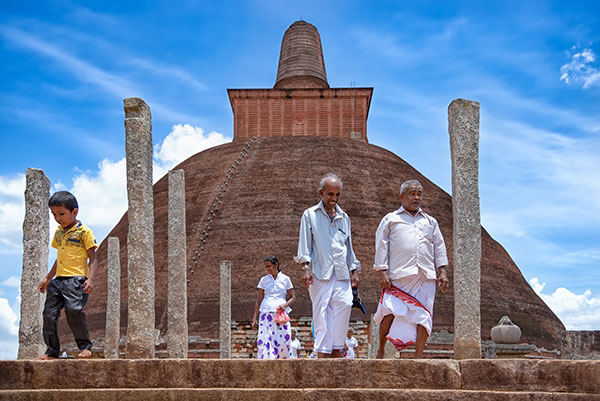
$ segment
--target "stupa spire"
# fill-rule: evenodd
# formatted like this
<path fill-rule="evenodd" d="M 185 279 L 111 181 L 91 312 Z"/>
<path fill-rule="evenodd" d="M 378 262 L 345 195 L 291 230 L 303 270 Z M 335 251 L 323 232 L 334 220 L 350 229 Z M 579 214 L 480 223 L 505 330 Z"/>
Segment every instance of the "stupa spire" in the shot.
<path fill-rule="evenodd" d="M 305 21 L 301 20 L 293 23 L 285 32 L 282 41 L 277 76 L 276 82 L 274 88 L 329 88 L 325 68 L 320 36 L 316 27 Z"/>

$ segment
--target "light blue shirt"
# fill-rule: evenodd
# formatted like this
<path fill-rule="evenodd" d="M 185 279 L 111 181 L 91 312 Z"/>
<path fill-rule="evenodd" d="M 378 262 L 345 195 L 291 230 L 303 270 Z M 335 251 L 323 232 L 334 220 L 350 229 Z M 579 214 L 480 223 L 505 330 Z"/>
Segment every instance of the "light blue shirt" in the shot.
<path fill-rule="evenodd" d="M 305 210 L 301 219 L 298 248 L 298 252 L 294 260 L 299 263 L 310 262 L 312 267 L 312 273 L 318 280 L 329 280 L 335 272 L 336 280 L 350 280 L 349 271 L 356 270 L 360 271 L 361 265 L 355 256 L 352 246 L 350 217 L 336 204 L 336 214 L 333 220 L 328 216 L 321 201 L 317 205 Z"/>

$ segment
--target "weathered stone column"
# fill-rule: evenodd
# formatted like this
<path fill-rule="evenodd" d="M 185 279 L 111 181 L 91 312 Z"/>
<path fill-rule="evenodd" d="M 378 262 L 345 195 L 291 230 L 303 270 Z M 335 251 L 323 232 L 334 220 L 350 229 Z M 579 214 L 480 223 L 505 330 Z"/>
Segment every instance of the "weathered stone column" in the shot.
<path fill-rule="evenodd" d="M 220 359 L 226 359 L 231 358 L 231 261 L 221 261 L 220 264 Z"/>
<path fill-rule="evenodd" d="M 187 358 L 188 346 L 187 301 L 186 254 L 186 226 L 185 203 L 185 183 L 184 170 L 174 170 L 168 172 L 168 337 L 167 348 L 169 358 Z"/>
<path fill-rule="evenodd" d="M 141 98 L 128 98 L 124 100 L 126 139 L 128 210 L 129 229 L 127 242 L 128 260 L 128 316 L 126 358 L 153 358 L 155 354 L 154 338 L 155 334 L 155 273 L 153 249 L 154 245 L 154 218 L 152 176 L 152 138 L 151 115 L 149 107 Z"/>
<path fill-rule="evenodd" d="M 121 274 L 120 259 L 120 247 L 119 238 L 115 237 L 108 237 L 108 250 L 107 289 L 106 333 L 105 338 L 104 357 L 107 359 L 119 359 L 120 332 L 120 278 Z"/>
<path fill-rule="evenodd" d="M 19 337 L 18 359 L 31 359 L 42 355 L 46 350 L 42 334 L 43 320 L 42 315 L 44 295 L 36 289 L 48 270 L 49 218 L 49 209 L 48 204 L 49 198 L 50 182 L 42 170 L 32 168 L 28 168 L 26 172 L 25 207 L 25 216 L 23 226 L 23 261 L 21 283 L 21 297 Z"/>
<path fill-rule="evenodd" d="M 373 319 L 374 314 L 371 314 L 370 321 L 370 342 L 368 348 L 368 358 L 375 359 L 376 357 L 379 345 L 380 327 Z"/>
<path fill-rule="evenodd" d="M 481 358 L 480 275 L 481 251 L 481 233 L 478 185 L 479 121 L 479 103 L 462 99 L 456 99 L 449 105 L 448 118 L 452 164 L 453 245 L 454 298 L 455 302 L 454 319 L 454 354 L 456 359 Z"/>

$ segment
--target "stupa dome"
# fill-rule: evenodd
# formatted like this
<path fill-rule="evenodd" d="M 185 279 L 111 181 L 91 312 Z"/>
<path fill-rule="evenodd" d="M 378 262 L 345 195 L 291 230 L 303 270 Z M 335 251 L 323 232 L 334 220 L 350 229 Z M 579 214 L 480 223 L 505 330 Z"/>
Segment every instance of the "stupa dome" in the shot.
<path fill-rule="evenodd" d="M 450 196 L 399 157 L 383 148 L 366 143 L 342 138 L 287 136 L 234 142 L 206 150 L 191 157 L 175 168 L 185 170 L 187 235 L 188 291 L 189 333 L 203 337 L 218 338 L 219 306 L 219 262 L 226 259 L 232 261 L 232 319 L 239 322 L 251 320 L 256 296 L 256 285 L 264 272 L 263 259 L 267 254 L 278 255 L 283 272 L 290 276 L 295 288 L 297 300 L 290 317 L 312 316 L 308 291 L 301 284 L 301 269 L 292 259 L 296 253 L 301 212 L 319 201 L 318 184 L 320 177 L 330 171 L 340 176 L 344 184 L 340 205 L 351 217 L 354 250 L 363 267 L 360 291 L 370 313 L 374 313 L 380 295 L 379 276 L 372 269 L 374 254 L 374 234 L 381 218 L 400 206 L 398 194 L 401 182 L 407 179 L 419 179 L 424 187 L 423 209 L 438 219 L 447 246 L 450 259 L 449 276 L 452 284 L 452 209 Z M 551 349 L 559 347 L 563 324 L 530 287 L 506 251 L 482 229 L 481 297 L 482 335 L 485 341 L 498 319 L 509 311 L 512 319 L 521 327 L 524 341 Z M 166 334 L 167 324 L 167 213 L 168 183 L 166 176 L 154 185 L 156 290 L 156 327 Z M 87 305 L 88 322 L 94 338 L 103 336 L 106 307 L 106 281 L 104 275 L 98 274 L 95 292 Z M 454 291 L 452 285 L 446 294 L 437 294 L 434 312 L 434 332 L 443 329 L 453 332 Z M 121 284 L 123 331 L 127 312 L 127 214 L 109 235 L 120 238 L 122 275 Z M 98 251 L 99 266 L 106 266 L 106 240 Z M 228 171 L 238 158 L 242 158 L 231 175 Z M 360 312 L 353 311 L 353 319 L 366 319 Z M 217 204 L 216 214 L 212 214 L 213 204 Z M 210 219 L 212 227 L 205 236 Z"/>

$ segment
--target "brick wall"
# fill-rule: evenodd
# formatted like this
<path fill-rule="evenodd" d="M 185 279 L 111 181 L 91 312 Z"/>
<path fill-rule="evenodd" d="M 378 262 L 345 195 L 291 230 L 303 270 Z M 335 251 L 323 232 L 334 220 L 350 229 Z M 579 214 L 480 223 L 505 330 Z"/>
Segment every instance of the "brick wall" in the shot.
<path fill-rule="evenodd" d="M 287 136 L 318 136 L 339 137 L 360 140 L 367 142 L 367 120 L 372 92 L 372 88 L 354 88 L 316 89 L 305 88 L 301 89 L 229 89 L 228 92 L 234 115 L 234 140 L 246 139 L 256 136 L 266 137 Z"/>
<path fill-rule="evenodd" d="M 256 331 L 252 330 L 250 321 L 242 321 L 238 322 L 232 322 L 232 358 L 255 358 L 257 354 L 257 336 Z M 302 347 L 299 352 L 299 358 L 307 358 L 307 353 L 312 350 L 314 342 L 311 332 L 311 318 L 291 319 L 292 328 L 297 330 L 297 337 L 300 341 Z M 353 335 L 357 340 L 359 344 L 357 351 L 357 358 L 367 358 L 367 352 L 369 340 L 369 322 L 359 320 L 350 322 L 350 326 L 355 330 Z"/>

